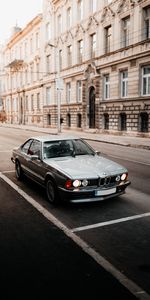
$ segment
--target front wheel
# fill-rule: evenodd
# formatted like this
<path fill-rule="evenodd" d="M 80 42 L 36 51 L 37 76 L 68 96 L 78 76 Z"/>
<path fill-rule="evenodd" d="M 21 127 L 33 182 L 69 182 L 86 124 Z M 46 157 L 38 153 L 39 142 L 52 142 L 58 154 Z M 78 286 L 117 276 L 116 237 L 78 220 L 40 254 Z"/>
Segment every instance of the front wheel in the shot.
<path fill-rule="evenodd" d="M 22 178 L 22 169 L 19 161 L 17 160 L 15 163 L 15 171 L 17 180 L 21 180 Z"/>
<path fill-rule="evenodd" d="M 57 193 L 57 189 L 55 185 L 51 179 L 48 179 L 46 183 L 46 193 L 48 201 L 52 204 L 57 204 L 58 202 Z"/>

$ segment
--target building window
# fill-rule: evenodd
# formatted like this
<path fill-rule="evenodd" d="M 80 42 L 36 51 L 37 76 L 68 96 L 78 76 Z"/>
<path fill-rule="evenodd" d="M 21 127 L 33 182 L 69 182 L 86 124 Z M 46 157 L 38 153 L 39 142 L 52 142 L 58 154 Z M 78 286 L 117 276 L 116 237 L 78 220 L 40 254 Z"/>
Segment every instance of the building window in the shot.
<path fill-rule="evenodd" d="M 69 81 L 66 85 L 66 97 L 67 103 L 70 103 L 71 99 L 71 84 Z"/>
<path fill-rule="evenodd" d="M 67 126 L 70 127 L 71 127 L 71 116 L 69 112 L 67 115 Z"/>
<path fill-rule="evenodd" d="M 111 48 L 112 33 L 112 26 L 111 25 L 105 28 L 105 53 L 106 53 L 110 52 Z"/>
<path fill-rule="evenodd" d="M 96 53 L 96 34 L 95 33 L 91 35 L 91 58 L 95 57 Z"/>
<path fill-rule="evenodd" d="M 120 113 L 119 120 L 119 130 L 122 131 L 126 131 L 127 130 L 126 125 L 126 114 L 124 113 Z"/>
<path fill-rule="evenodd" d="M 46 105 L 50 105 L 51 103 L 51 87 L 47 87 L 49 88 L 46 88 Z"/>
<path fill-rule="evenodd" d="M 72 47 L 70 44 L 67 48 L 68 58 L 68 67 L 72 65 Z"/>
<path fill-rule="evenodd" d="M 41 109 L 40 108 L 40 93 L 37 93 L 37 110 Z"/>
<path fill-rule="evenodd" d="M 47 116 L 47 125 L 51 125 L 51 115 L 49 113 Z"/>
<path fill-rule="evenodd" d="M 26 96 L 25 100 L 26 98 L 25 103 L 25 108 L 27 112 L 29 109 L 28 100 L 28 96 L 26 94 Z"/>
<path fill-rule="evenodd" d="M 58 22 L 58 34 L 59 36 L 61 32 L 62 34 L 62 18 L 61 14 L 59 15 L 58 16 L 57 22 L 58 20 L 57 24 Z"/>
<path fill-rule="evenodd" d="M 91 0 L 91 9 L 92 13 L 96 12 L 97 8 L 97 0 Z"/>
<path fill-rule="evenodd" d="M 50 73 L 51 59 L 51 55 L 47 55 L 46 58 L 46 73 L 49 74 Z"/>
<path fill-rule="evenodd" d="M 24 73 L 20 72 L 20 86 L 22 86 L 23 82 L 23 74 Z"/>
<path fill-rule="evenodd" d="M 77 7 L 78 22 L 79 20 L 80 22 L 83 18 L 83 0 L 78 0 Z"/>
<path fill-rule="evenodd" d="M 121 78 L 121 97 L 124 98 L 122 97 L 127 97 L 128 95 L 128 72 L 126 69 L 124 72 L 123 70 L 120 74 Z"/>
<path fill-rule="evenodd" d="M 59 70 L 62 70 L 62 50 L 59 50 Z"/>
<path fill-rule="evenodd" d="M 130 37 L 130 17 L 126 17 L 128 18 L 124 18 L 122 21 L 122 45 L 123 47 L 127 47 L 129 45 Z"/>
<path fill-rule="evenodd" d="M 34 111 L 34 95 L 32 93 L 31 98 L 31 111 Z"/>
<path fill-rule="evenodd" d="M 30 38 L 30 54 L 34 53 L 33 52 L 33 38 Z"/>
<path fill-rule="evenodd" d="M 70 28 L 71 26 L 72 21 L 71 18 L 72 20 L 71 12 L 71 8 L 70 6 L 67 10 L 67 28 Z"/>
<path fill-rule="evenodd" d="M 146 66 L 142 68 L 142 94 L 143 96 L 147 96 L 150 95 L 150 66 Z"/>
<path fill-rule="evenodd" d="M 144 39 L 146 39 L 150 38 L 150 6 L 147 7 L 143 9 L 144 21 Z"/>
<path fill-rule="evenodd" d="M 46 26 L 46 41 L 48 42 L 51 38 L 51 32 L 50 23 L 47 23 Z"/>
<path fill-rule="evenodd" d="M 145 112 L 143 112 L 139 114 L 139 131 L 142 132 L 148 132 L 148 120 L 149 122 L 148 114 Z"/>
<path fill-rule="evenodd" d="M 28 73 L 28 69 L 26 69 L 25 72 L 25 84 L 28 84 L 28 76 L 29 78 Z"/>
<path fill-rule="evenodd" d="M 77 115 L 77 127 L 80 128 L 81 128 L 82 122 L 82 117 L 80 113 L 78 114 Z"/>
<path fill-rule="evenodd" d="M 110 98 L 110 78 L 109 74 L 105 75 L 104 76 L 104 100 L 106 100 Z"/>
<path fill-rule="evenodd" d="M 30 66 L 31 78 L 30 76 L 31 80 L 31 84 L 33 82 L 34 76 L 34 67 L 33 62 Z"/>
<path fill-rule="evenodd" d="M 77 80 L 77 102 L 81 102 L 82 100 L 82 83 L 80 79 L 78 82 Z"/>
<path fill-rule="evenodd" d="M 39 66 L 39 62 L 37 62 L 36 65 L 36 77 L 38 81 L 39 79 L 39 71 L 40 73 Z"/>
<path fill-rule="evenodd" d="M 27 57 L 27 42 L 25 42 L 24 47 L 24 56 Z"/>
<path fill-rule="evenodd" d="M 103 117 L 104 122 L 103 120 L 104 131 L 105 130 L 109 130 L 109 116 L 106 112 Z"/>
<path fill-rule="evenodd" d="M 79 40 L 81 41 L 78 41 L 78 63 L 82 63 L 83 59 L 83 40 Z"/>
<path fill-rule="evenodd" d="M 22 58 L 22 47 L 21 45 L 19 49 L 20 51 L 20 56 L 19 54 L 21 60 Z"/>
<path fill-rule="evenodd" d="M 36 36 L 36 49 L 40 48 L 39 47 L 39 33 L 37 31 Z"/>
<path fill-rule="evenodd" d="M 15 97 L 13 100 L 13 111 L 16 112 L 17 112 L 17 99 Z"/>

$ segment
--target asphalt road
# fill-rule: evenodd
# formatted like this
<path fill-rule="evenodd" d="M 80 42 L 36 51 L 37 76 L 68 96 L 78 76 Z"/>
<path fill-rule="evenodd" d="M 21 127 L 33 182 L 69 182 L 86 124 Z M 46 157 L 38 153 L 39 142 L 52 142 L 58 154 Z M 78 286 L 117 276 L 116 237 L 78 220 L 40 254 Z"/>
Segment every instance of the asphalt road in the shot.
<path fill-rule="evenodd" d="M 95 148 L 114 160 L 124 165 L 128 168 L 132 185 L 127 189 L 127 193 L 118 199 L 98 203 L 74 205 L 61 205 L 58 207 L 53 207 L 46 201 L 43 189 L 38 186 L 27 179 L 22 182 L 17 182 L 14 172 L 14 165 L 10 162 L 11 151 L 13 147 L 17 146 L 27 138 L 33 135 L 39 135 L 39 133 L 6 128 L 0 128 L 0 173 L 7 179 L 15 185 L 11 187 L 5 180 L 0 179 L 0 222 L 1 226 L 0 241 L 1 245 L 0 249 L 1 283 L 12 281 L 17 282 L 22 286 L 35 286 L 45 290 L 48 286 L 49 282 L 58 281 L 68 281 L 72 284 L 76 282 L 81 285 L 83 289 L 88 288 L 90 283 L 94 284 L 95 290 L 104 291 L 105 295 L 110 299 L 135 299 L 127 290 L 138 292 L 138 299 L 150 299 L 150 237 L 149 233 L 150 227 L 150 188 L 149 184 L 150 180 L 150 152 L 146 150 L 129 148 L 118 146 L 93 142 L 90 142 Z M 35 208 L 27 202 L 29 197 L 25 198 L 23 192 L 44 209 L 45 216 L 49 213 L 56 217 L 59 222 L 65 226 L 63 233 L 56 225 L 38 212 L 39 207 L 35 204 Z M 82 247 L 92 256 L 87 255 L 80 247 Z M 118 283 L 122 280 L 123 286 Z M 75 237 L 75 243 L 71 240 Z M 16 186 L 20 189 L 15 191 Z M 128 290 L 123 287 L 127 286 Z M 70 238 L 66 234 L 70 234 Z M 87 250 L 83 247 L 87 246 Z"/>

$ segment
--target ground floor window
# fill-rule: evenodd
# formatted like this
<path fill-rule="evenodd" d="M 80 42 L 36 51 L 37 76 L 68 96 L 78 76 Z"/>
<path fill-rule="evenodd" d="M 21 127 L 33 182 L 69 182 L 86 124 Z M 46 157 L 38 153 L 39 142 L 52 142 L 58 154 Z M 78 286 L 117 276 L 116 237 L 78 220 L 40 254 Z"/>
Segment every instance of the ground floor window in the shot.
<path fill-rule="evenodd" d="M 109 116 L 106 112 L 103 116 L 103 125 L 105 130 L 108 130 L 109 128 Z"/>
<path fill-rule="evenodd" d="M 47 125 L 51 125 L 51 115 L 49 113 L 47 116 Z"/>
<path fill-rule="evenodd" d="M 122 131 L 126 131 L 127 130 L 126 123 L 126 113 L 120 113 L 119 118 L 119 130 Z"/>
<path fill-rule="evenodd" d="M 77 127 L 80 128 L 81 128 L 82 118 L 80 113 L 78 114 L 77 115 Z"/>
<path fill-rule="evenodd" d="M 67 115 L 67 126 L 70 127 L 71 127 L 71 116 L 69 112 Z"/>
<path fill-rule="evenodd" d="M 143 112 L 139 114 L 139 131 L 142 132 L 148 132 L 148 120 L 149 122 L 148 114 L 145 112 Z"/>

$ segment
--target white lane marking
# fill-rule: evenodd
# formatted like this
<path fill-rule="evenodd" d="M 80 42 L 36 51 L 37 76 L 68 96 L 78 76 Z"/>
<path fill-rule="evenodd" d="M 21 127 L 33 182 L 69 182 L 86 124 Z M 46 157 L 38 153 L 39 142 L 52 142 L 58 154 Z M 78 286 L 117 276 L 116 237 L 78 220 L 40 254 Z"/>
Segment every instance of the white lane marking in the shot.
<path fill-rule="evenodd" d="M 112 155 L 108 154 L 109 157 L 115 158 L 127 161 L 135 163 L 144 165 L 149 166 L 150 166 L 150 163 L 142 162 L 130 159 L 129 159 L 122 157 Z"/>
<path fill-rule="evenodd" d="M 8 170 L 6 171 L 2 171 L 3 174 L 11 173 L 15 173 L 15 171 L 13 170 Z"/>
<path fill-rule="evenodd" d="M 146 212 L 148 213 L 144 213 L 139 215 L 135 215 L 128 217 L 126 217 L 114 220 L 103 222 L 98 223 L 90 225 L 79 227 L 72 229 L 72 232 L 77 232 L 85 230 L 87 230 L 95 228 L 102 227 L 114 224 L 125 222 L 132 220 L 135 220 L 141 218 L 148 217 L 150 216 L 150 212 Z"/>
<path fill-rule="evenodd" d="M 145 300 L 150 300 L 150 295 L 139 286 L 129 279 L 123 274 L 118 270 L 108 261 L 102 256 L 92 248 L 84 241 L 79 237 L 75 234 L 66 226 L 55 217 L 41 205 L 38 203 L 30 196 L 22 190 L 8 178 L 4 175 L 5 174 L 0 173 L 0 178 L 2 179 L 15 190 L 28 202 L 36 209 L 48 220 L 58 227 L 60 229 L 79 246 L 81 247 L 83 251 L 87 253 L 90 256 L 102 267 L 111 274 L 125 287 L 134 295 L 138 298 L 136 299 Z"/>

